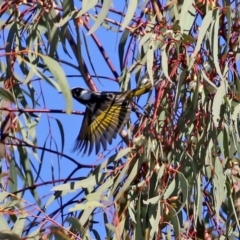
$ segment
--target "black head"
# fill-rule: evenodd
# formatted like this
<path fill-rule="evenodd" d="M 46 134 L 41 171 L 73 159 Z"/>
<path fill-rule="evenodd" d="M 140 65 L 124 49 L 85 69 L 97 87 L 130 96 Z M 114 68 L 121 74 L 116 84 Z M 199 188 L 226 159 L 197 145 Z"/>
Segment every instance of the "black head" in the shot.
<path fill-rule="evenodd" d="M 85 103 L 85 101 L 89 101 L 91 98 L 91 91 L 78 87 L 76 88 L 71 89 L 72 94 L 73 98 L 80 102 L 81 103 Z"/>

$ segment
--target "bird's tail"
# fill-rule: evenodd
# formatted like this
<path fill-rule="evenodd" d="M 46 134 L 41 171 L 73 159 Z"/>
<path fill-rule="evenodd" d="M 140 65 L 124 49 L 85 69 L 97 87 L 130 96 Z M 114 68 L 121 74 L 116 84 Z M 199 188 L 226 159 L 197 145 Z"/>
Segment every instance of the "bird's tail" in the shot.
<path fill-rule="evenodd" d="M 160 80 L 159 80 L 155 82 L 153 86 L 152 83 L 149 81 L 143 85 L 142 85 L 139 87 L 135 89 L 131 90 L 128 91 L 127 98 L 131 99 L 135 97 L 139 96 L 146 93 L 150 91 L 153 87 L 154 86 L 159 83 Z"/>

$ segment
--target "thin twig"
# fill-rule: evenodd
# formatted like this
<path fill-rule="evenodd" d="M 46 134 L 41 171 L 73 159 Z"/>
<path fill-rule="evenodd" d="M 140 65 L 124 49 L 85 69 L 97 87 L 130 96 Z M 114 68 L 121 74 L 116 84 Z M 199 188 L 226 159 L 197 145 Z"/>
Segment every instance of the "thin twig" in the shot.
<path fill-rule="evenodd" d="M 0 108 L 0 111 L 16 112 L 25 113 L 62 113 L 66 114 L 66 111 L 65 110 L 55 109 L 29 109 L 13 108 Z M 72 111 L 71 114 L 82 115 L 84 115 L 84 112 L 76 111 Z"/>

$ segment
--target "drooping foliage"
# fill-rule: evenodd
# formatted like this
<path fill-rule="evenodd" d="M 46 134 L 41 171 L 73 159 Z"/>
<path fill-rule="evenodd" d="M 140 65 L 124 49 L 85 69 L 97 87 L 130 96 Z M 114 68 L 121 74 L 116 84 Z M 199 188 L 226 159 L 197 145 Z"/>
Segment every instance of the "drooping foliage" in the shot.
<path fill-rule="evenodd" d="M 62 1 L 1 1 L 0 14 L 0 52 L 0 111 L 1 131 L 0 154 L 1 159 L 0 208 L 0 239 L 36 238 L 77 239 L 196 239 L 218 238 L 222 239 L 239 237 L 239 176 L 240 132 L 239 123 L 240 103 L 239 48 L 240 44 L 239 5 L 238 1 L 187 0 L 183 1 L 139 1 L 135 0 L 121 1 L 106 0 L 102 1 L 90 0 Z M 97 156 L 89 157 L 71 154 L 70 147 L 80 128 L 82 112 L 74 111 L 70 88 L 74 80 L 75 85 L 86 86 L 93 91 L 100 90 L 125 91 L 139 84 L 143 78 L 148 78 L 150 82 L 160 81 L 147 96 L 134 100 L 132 117 L 119 138 L 104 152 Z"/>

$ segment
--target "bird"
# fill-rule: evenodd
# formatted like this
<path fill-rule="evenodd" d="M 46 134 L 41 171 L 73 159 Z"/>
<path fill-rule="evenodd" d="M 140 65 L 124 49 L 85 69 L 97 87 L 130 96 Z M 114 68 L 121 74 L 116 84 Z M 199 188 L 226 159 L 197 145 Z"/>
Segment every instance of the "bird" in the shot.
<path fill-rule="evenodd" d="M 102 146 L 103 150 L 107 150 L 107 144 L 111 145 L 112 141 L 123 128 L 126 124 L 130 117 L 131 109 L 131 104 L 134 98 L 139 96 L 150 91 L 153 87 L 152 83 L 148 81 L 143 84 L 138 88 L 132 90 L 128 90 L 123 92 L 112 92 L 108 91 L 96 92 L 84 89 L 85 88 L 78 87 L 71 89 L 72 97 L 80 103 L 86 106 L 86 108 L 81 128 L 73 146 L 72 152 L 83 152 L 84 156 L 87 152 L 89 156 L 95 148 L 96 155 L 98 154 Z"/>

